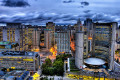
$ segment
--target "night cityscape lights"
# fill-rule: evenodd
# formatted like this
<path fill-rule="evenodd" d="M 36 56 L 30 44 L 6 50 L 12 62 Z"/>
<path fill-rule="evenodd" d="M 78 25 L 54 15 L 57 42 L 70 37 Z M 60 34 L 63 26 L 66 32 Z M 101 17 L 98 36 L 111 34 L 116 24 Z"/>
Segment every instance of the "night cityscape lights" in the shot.
<path fill-rule="evenodd" d="M 108 0 L 104 1 L 98 0 L 90 0 L 92 1 L 84 0 L 0 0 L 0 80 L 120 80 L 120 24 L 119 11 L 120 7 L 119 5 L 120 1 L 114 0 Z"/>

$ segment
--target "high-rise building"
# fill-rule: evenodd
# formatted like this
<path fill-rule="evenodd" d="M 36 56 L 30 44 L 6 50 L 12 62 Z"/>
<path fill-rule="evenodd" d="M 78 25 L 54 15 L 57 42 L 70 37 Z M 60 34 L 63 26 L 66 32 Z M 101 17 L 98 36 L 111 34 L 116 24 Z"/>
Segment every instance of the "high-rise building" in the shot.
<path fill-rule="evenodd" d="M 70 53 L 70 31 L 69 30 L 67 31 L 57 31 L 56 33 L 56 37 L 57 49 L 58 54 L 59 53 L 63 52 L 68 53 Z"/>
<path fill-rule="evenodd" d="M 2 26 L 0 29 L 1 30 L 0 35 L 0 40 L 3 41 L 7 41 L 12 42 L 19 43 L 19 50 L 21 51 L 26 50 L 24 51 L 28 50 L 31 51 L 29 50 L 35 49 L 39 49 L 40 41 L 40 33 L 41 31 L 38 26 L 24 25 L 23 25 L 20 23 L 7 23 L 7 26 Z"/>
<path fill-rule="evenodd" d="M 115 49 L 116 35 L 116 31 L 117 23 L 115 22 L 111 23 L 94 23 L 93 26 L 93 35 L 92 50 L 93 50 L 92 55 L 93 56 L 101 58 L 107 61 L 108 63 L 108 67 L 112 70 L 114 70 L 114 59 Z"/>
<path fill-rule="evenodd" d="M 51 22 L 47 22 L 49 23 L 46 23 L 46 29 L 48 29 L 54 31 L 55 31 L 55 23 Z"/>
<path fill-rule="evenodd" d="M 41 31 L 40 36 L 40 50 L 43 48 L 45 48 L 45 33 L 44 35 L 45 31 Z"/>
<path fill-rule="evenodd" d="M 44 35 L 45 33 L 44 37 L 45 35 L 45 45 L 47 50 L 48 48 L 48 50 L 55 45 L 55 23 L 51 22 L 47 22 L 49 23 L 46 23 L 46 29 Z"/>
<path fill-rule="evenodd" d="M 41 32 L 38 28 L 34 28 L 32 37 L 33 39 L 32 38 L 33 44 L 33 49 L 39 49 L 40 45 L 40 32 Z"/>
<path fill-rule="evenodd" d="M 116 41 L 119 42 L 120 40 L 120 28 L 117 28 L 116 33 Z"/>
<path fill-rule="evenodd" d="M 92 34 L 93 36 L 92 32 L 93 28 L 93 24 L 92 19 L 88 18 L 84 21 L 84 30 L 86 33 L 87 39 L 86 37 L 88 48 L 88 52 L 92 51 L 92 45 L 91 47 L 92 41 Z"/>
<path fill-rule="evenodd" d="M 89 47 L 88 42 L 88 36 L 86 31 L 84 32 L 82 33 L 84 33 L 83 36 L 83 43 L 84 49 L 83 54 L 84 56 L 88 56 L 88 45 Z"/>
<path fill-rule="evenodd" d="M 84 28 L 81 24 L 81 22 L 82 21 L 78 20 L 77 25 L 78 30 L 76 31 L 75 38 L 75 64 L 78 69 L 82 69 L 83 65 L 83 57 L 84 53 L 83 55 L 84 50 L 84 46 L 86 46 L 82 43 L 84 43 Z"/>
<path fill-rule="evenodd" d="M 93 24 L 92 19 L 88 18 L 84 21 L 85 30 L 87 30 L 88 31 L 93 29 Z"/>
<path fill-rule="evenodd" d="M 54 41 L 55 37 L 54 39 L 54 33 L 50 30 L 45 30 L 44 32 L 45 36 L 44 34 L 45 42 L 45 46 L 48 51 L 51 47 L 55 46 L 54 45 Z"/>
<path fill-rule="evenodd" d="M 76 35 L 75 48 L 75 64 L 77 68 L 82 69 L 83 65 L 83 57 L 84 47 L 83 42 L 84 44 L 84 37 L 83 39 L 84 35 L 84 32 L 82 31 L 78 31 L 77 33 L 76 31 Z"/>

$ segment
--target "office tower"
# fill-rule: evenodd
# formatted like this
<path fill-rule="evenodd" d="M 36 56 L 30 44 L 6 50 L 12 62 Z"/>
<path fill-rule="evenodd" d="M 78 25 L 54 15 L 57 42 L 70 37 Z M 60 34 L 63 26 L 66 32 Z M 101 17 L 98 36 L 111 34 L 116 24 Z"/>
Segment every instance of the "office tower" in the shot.
<path fill-rule="evenodd" d="M 72 26 L 70 25 L 56 25 L 55 28 L 55 33 L 56 31 L 60 31 L 71 30 L 72 28 Z"/>
<path fill-rule="evenodd" d="M 20 34 L 19 28 L 23 27 L 22 26 L 21 23 L 7 23 L 7 25 L 3 27 L 3 41 L 17 42 L 19 42 L 20 37 L 19 33 Z"/>
<path fill-rule="evenodd" d="M 20 34 L 19 32 L 20 38 L 19 37 L 20 41 L 20 51 L 24 51 L 28 50 L 28 40 L 27 39 L 28 31 L 26 27 L 26 26 L 23 25 L 19 30 Z"/>
<path fill-rule="evenodd" d="M 83 45 L 84 41 L 84 31 L 83 33 L 84 29 L 84 28 L 81 24 L 80 20 L 78 20 L 77 24 L 78 30 L 76 31 L 75 38 L 75 64 L 77 68 L 82 69 L 83 65 L 83 57 L 84 47 L 84 43 Z"/>
<path fill-rule="evenodd" d="M 38 71 L 38 70 L 40 67 L 40 57 L 38 53 L 34 52 L 25 52 L 21 51 L 23 52 L 19 51 L 13 51 L 15 52 L 11 51 L 6 51 L 8 52 L 1 52 L 0 55 L 0 62 L 1 60 L 0 65 L 1 70 L 2 68 L 13 69 L 23 70 L 34 71 Z"/>
<path fill-rule="evenodd" d="M 116 41 L 119 42 L 120 40 L 120 28 L 117 28 L 116 33 Z"/>
<path fill-rule="evenodd" d="M 49 23 L 46 23 L 46 29 L 48 29 L 54 31 L 55 31 L 55 23 L 51 22 L 47 22 Z"/>
<path fill-rule="evenodd" d="M 119 50 L 120 48 L 120 28 L 119 26 L 116 30 L 116 41 L 115 46 L 115 50 Z"/>
<path fill-rule="evenodd" d="M 55 45 L 55 23 L 51 22 L 50 22 L 46 23 L 45 37 L 45 45 L 48 50 Z"/>
<path fill-rule="evenodd" d="M 67 31 L 63 30 L 65 31 L 57 31 L 56 34 L 56 38 L 57 48 L 57 52 L 60 53 L 65 53 L 63 52 L 68 53 L 70 53 L 70 31 L 69 30 Z"/>
<path fill-rule="evenodd" d="M 40 34 L 40 43 L 39 47 L 40 45 L 40 50 L 43 48 L 45 48 L 45 34 L 46 26 L 39 26 Z"/>
<path fill-rule="evenodd" d="M 45 36 L 44 31 L 41 31 L 40 36 L 40 49 L 45 48 Z"/>
<path fill-rule="evenodd" d="M 81 21 L 80 20 L 79 18 L 76 25 L 75 23 L 75 27 L 76 29 L 74 30 L 79 31 L 84 31 L 84 27 L 83 29 L 84 26 L 83 26 Z"/>
<path fill-rule="evenodd" d="M 40 32 L 41 32 L 38 28 L 34 28 L 33 33 L 33 49 L 39 49 L 40 43 Z"/>
<path fill-rule="evenodd" d="M 93 29 L 93 24 L 92 19 L 88 18 L 84 21 L 85 30 L 87 30 L 88 31 Z"/>
<path fill-rule="evenodd" d="M 93 35 L 92 50 L 93 48 L 92 56 L 98 57 L 103 59 L 107 61 L 108 63 L 108 67 L 112 70 L 114 70 L 114 59 L 115 49 L 116 35 L 116 31 L 117 23 L 113 22 L 114 23 L 94 23 L 93 26 Z"/>
<path fill-rule="evenodd" d="M 92 51 L 92 45 L 91 47 L 92 41 L 92 34 L 93 36 L 92 32 L 93 28 L 93 24 L 92 19 L 88 18 L 84 21 L 84 30 L 86 33 L 87 38 L 88 36 L 87 40 L 88 50 L 88 52 Z"/>
<path fill-rule="evenodd" d="M 41 28 L 42 30 L 41 26 L 39 29 L 39 26 L 38 26 L 24 25 L 26 26 L 27 33 L 26 37 L 27 41 L 26 44 L 28 45 L 28 49 L 31 50 L 31 49 L 34 50 L 39 50 L 40 48 L 40 38 Z"/>
<path fill-rule="evenodd" d="M 45 30 L 45 36 L 44 34 L 45 42 L 45 46 L 48 51 L 51 47 L 55 46 L 54 45 L 54 33 L 50 30 Z"/>
<path fill-rule="evenodd" d="M 2 29 L 3 27 L 2 31 L 3 37 L 3 41 L 6 41 L 19 43 L 19 50 L 27 50 L 27 44 L 26 46 L 27 39 L 26 38 L 27 32 L 26 27 L 23 27 L 21 23 L 7 23 L 7 26 L 3 26 Z"/>
<path fill-rule="evenodd" d="M 33 29 L 31 25 L 26 25 L 27 27 L 27 33 L 28 31 L 27 35 L 27 39 L 28 49 L 30 52 L 33 47 L 33 37 L 32 39 L 33 35 L 33 33 L 34 27 Z"/>
<path fill-rule="evenodd" d="M 83 36 L 83 44 L 84 48 L 83 52 L 84 58 L 86 56 L 87 58 L 88 54 L 88 46 L 89 48 L 88 41 L 88 34 L 85 30 L 83 33 L 84 33 Z"/>
<path fill-rule="evenodd" d="M 21 51 L 26 50 L 24 51 L 29 50 L 30 51 L 34 49 L 39 49 L 40 41 L 40 33 L 41 31 L 38 26 L 24 25 L 20 23 L 7 23 L 7 26 L 1 26 L 0 31 L 1 29 L 0 36 L 0 40 L 3 41 L 7 41 L 12 42 L 19 43 L 19 50 Z"/>
<path fill-rule="evenodd" d="M 88 43 L 88 33 L 89 32 L 85 31 L 85 26 L 83 26 L 79 18 L 76 25 L 76 32 L 83 31 L 84 35 L 83 33 L 84 38 L 83 36 L 83 41 L 84 45 L 83 43 L 84 50 L 83 51 L 83 55 L 86 56 L 88 55 L 88 46 L 89 48 Z"/>
<path fill-rule="evenodd" d="M 3 41 L 3 27 L 0 26 L 0 41 Z"/>

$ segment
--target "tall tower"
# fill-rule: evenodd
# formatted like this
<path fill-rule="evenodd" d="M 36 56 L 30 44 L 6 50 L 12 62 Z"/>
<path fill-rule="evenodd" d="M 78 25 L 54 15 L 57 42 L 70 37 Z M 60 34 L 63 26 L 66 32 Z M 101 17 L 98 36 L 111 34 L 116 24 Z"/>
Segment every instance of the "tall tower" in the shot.
<path fill-rule="evenodd" d="M 50 32 L 49 36 L 50 34 L 52 35 L 47 37 L 51 37 L 48 39 L 51 39 L 51 43 L 50 41 L 52 48 L 55 44 L 55 23 L 51 22 L 47 22 L 49 23 L 46 23 L 46 29 L 48 30 L 45 30 Z"/>
<path fill-rule="evenodd" d="M 80 20 L 79 19 L 77 25 L 78 23 L 78 32 L 77 30 L 75 35 L 76 35 L 75 41 L 76 39 L 75 43 L 76 41 L 75 46 L 75 50 L 76 48 L 75 53 L 75 64 L 77 68 L 82 69 L 83 63 L 83 54 L 84 44 L 83 46 L 84 38 L 84 31 L 83 33 L 84 28 L 80 26 L 81 24 Z M 81 29 L 80 30 L 80 28 L 81 28 Z"/>
<path fill-rule="evenodd" d="M 112 26 L 112 33 L 111 37 L 112 35 L 111 42 L 111 52 L 109 57 L 110 61 L 110 66 L 108 67 L 112 70 L 114 70 L 114 60 L 115 48 L 116 36 L 116 31 L 117 23 L 113 22 L 115 23 L 112 23 L 111 28 Z"/>

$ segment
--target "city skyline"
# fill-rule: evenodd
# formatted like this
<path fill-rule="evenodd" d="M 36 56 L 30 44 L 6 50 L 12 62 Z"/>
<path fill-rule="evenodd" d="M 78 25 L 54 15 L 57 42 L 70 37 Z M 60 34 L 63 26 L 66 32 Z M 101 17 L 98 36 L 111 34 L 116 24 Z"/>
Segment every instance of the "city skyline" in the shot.
<path fill-rule="evenodd" d="M 120 24 L 119 11 L 119 6 L 117 6 L 120 2 L 120 1 L 114 0 L 109 0 L 103 1 L 99 0 L 95 1 L 97 0 L 88 1 L 90 0 L 31 0 L 33 1 L 25 0 L 0 0 L 0 12 L 1 10 L 0 17 L 0 22 L 18 22 L 27 24 L 38 25 L 45 25 L 47 21 L 48 22 L 54 22 L 58 24 L 74 24 L 76 23 L 78 18 L 80 18 L 82 22 L 83 21 L 87 18 L 90 18 L 94 20 L 92 21 L 107 22 L 118 22 L 118 24 Z"/>
<path fill-rule="evenodd" d="M 119 5 L 120 1 L 116 0 L 0 0 L 0 80 L 72 80 L 76 79 L 89 80 L 116 80 L 120 79 L 120 20 L 119 15 L 120 9 Z"/>

